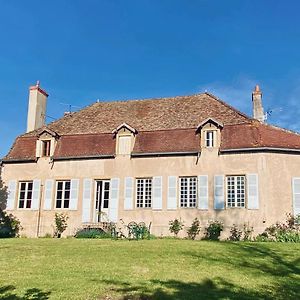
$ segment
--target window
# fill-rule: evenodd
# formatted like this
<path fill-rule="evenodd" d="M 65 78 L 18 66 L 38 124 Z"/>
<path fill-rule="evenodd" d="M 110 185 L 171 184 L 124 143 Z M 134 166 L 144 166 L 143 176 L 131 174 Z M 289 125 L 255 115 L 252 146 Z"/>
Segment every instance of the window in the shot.
<path fill-rule="evenodd" d="M 46 157 L 49 156 L 50 156 L 51 141 L 49 140 L 46 140 L 42 141 L 42 156 Z"/>
<path fill-rule="evenodd" d="M 227 183 L 227 207 L 245 207 L 245 176 L 228 176 L 226 177 Z"/>
<path fill-rule="evenodd" d="M 57 181 L 56 196 L 56 208 L 69 208 L 70 196 L 71 181 L 67 180 L 69 181 Z"/>
<path fill-rule="evenodd" d="M 19 191 L 19 208 L 26 208 L 30 209 L 31 208 L 33 183 L 34 182 L 30 181 L 27 182 L 20 182 Z"/>
<path fill-rule="evenodd" d="M 137 207 L 140 208 L 151 208 L 152 204 L 152 178 L 139 178 L 141 179 L 136 179 L 136 189 Z"/>
<path fill-rule="evenodd" d="M 209 147 L 214 147 L 214 131 L 206 131 L 205 134 L 205 146 L 211 148 Z"/>
<path fill-rule="evenodd" d="M 124 155 L 130 154 L 131 152 L 131 136 L 119 136 L 119 154 Z"/>
<path fill-rule="evenodd" d="M 196 207 L 197 193 L 197 177 L 180 177 L 180 207 Z"/>

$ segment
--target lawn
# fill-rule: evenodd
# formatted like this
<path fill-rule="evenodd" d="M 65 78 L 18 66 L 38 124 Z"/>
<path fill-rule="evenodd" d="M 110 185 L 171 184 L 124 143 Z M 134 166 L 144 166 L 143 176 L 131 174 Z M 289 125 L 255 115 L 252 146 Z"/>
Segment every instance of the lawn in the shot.
<path fill-rule="evenodd" d="M 245 243 L 211 242 L 167 239 L 135 241 L 89 240 L 63 239 L 1 239 L 0 244 L 0 299 L 155 299 L 261 299 L 299 299 L 300 291 L 300 244 L 262 243 Z"/>

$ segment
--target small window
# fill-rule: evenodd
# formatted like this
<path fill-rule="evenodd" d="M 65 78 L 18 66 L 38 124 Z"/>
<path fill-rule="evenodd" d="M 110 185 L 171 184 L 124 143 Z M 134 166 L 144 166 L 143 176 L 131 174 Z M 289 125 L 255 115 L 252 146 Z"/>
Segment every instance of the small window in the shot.
<path fill-rule="evenodd" d="M 209 130 L 211 131 L 206 131 L 205 134 L 205 146 L 209 148 L 214 147 L 214 131 L 213 131 Z"/>
<path fill-rule="evenodd" d="M 140 179 L 136 179 L 136 193 L 137 207 L 140 208 L 151 208 L 152 204 L 152 178 L 138 178 Z"/>
<path fill-rule="evenodd" d="M 33 181 L 28 181 L 26 182 L 20 182 L 19 189 L 19 203 L 18 207 L 21 208 L 25 208 L 29 209 L 31 208 L 32 198 Z"/>
<path fill-rule="evenodd" d="M 245 207 L 245 176 L 228 176 L 226 177 L 227 189 L 227 207 Z"/>
<path fill-rule="evenodd" d="M 69 208 L 70 198 L 71 181 L 69 180 L 65 181 L 57 181 L 56 192 L 56 208 Z"/>
<path fill-rule="evenodd" d="M 42 141 L 42 156 L 46 157 L 49 156 L 50 156 L 51 141 L 49 140 L 44 140 L 46 141 Z"/>
<path fill-rule="evenodd" d="M 180 207 L 185 208 L 191 207 L 196 207 L 197 193 L 197 177 L 180 177 Z"/>
<path fill-rule="evenodd" d="M 119 149 L 118 153 L 121 155 L 127 155 L 131 153 L 131 136 L 119 136 L 118 140 L 119 142 Z"/>

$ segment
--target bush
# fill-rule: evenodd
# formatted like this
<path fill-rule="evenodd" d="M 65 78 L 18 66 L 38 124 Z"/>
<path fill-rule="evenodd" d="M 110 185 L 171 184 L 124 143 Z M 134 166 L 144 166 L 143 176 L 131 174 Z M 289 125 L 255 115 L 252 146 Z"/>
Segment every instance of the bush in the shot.
<path fill-rule="evenodd" d="M 67 226 L 67 222 L 68 218 L 67 214 L 63 213 L 55 213 L 55 231 L 54 236 L 60 238 L 62 233 L 66 230 Z"/>
<path fill-rule="evenodd" d="M 171 233 L 174 233 L 174 236 L 177 237 L 178 233 L 183 229 L 183 225 L 184 226 L 182 221 L 177 219 L 177 218 L 175 219 L 170 221 L 169 224 L 169 229 Z"/>
<path fill-rule="evenodd" d="M 101 229 L 91 229 L 87 228 L 85 229 L 81 229 L 75 233 L 75 238 L 79 238 L 96 239 L 102 239 L 111 238 L 111 234 L 105 232 Z"/>
<path fill-rule="evenodd" d="M 200 220 L 199 222 L 198 218 L 195 218 L 193 222 L 192 223 L 191 227 L 189 227 L 187 231 L 188 235 L 189 238 L 193 240 L 194 240 L 199 233 L 200 231 Z"/>
<path fill-rule="evenodd" d="M 255 241 L 265 241 L 286 242 L 296 242 L 296 243 L 300 242 L 300 225 L 298 221 L 298 217 L 295 217 L 291 214 L 287 214 L 287 219 L 285 223 L 279 223 L 279 222 L 266 228 L 264 232 L 256 237 Z"/>
<path fill-rule="evenodd" d="M 208 225 L 205 229 L 205 235 L 204 239 L 211 240 L 219 240 L 220 235 L 223 230 L 224 225 L 223 224 L 222 222 L 216 220 L 214 221 L 210 221 Z"/>
<path fill-rule="evenodd" d="M 8 215 L 8 214 L 0 209 L 0 238 L 8 238 L 17 237 L 19 236 L 19 232 L 22 228 L 18 219 L 11 214 Z"/>
<path fill-rule="evenodd" d="M 251 227 L 247 224 L 245 223 L 243 227 L 243 241 L 250 241 L 252 240 L 253 228 L 254 227 Z"/>
<path fill-rule="evenodd" d="M 242 232 L 237 226 L 238 225 L 233 224 L 233 225 L 230 230 L 230 235 L 228 239 L 231 241 L 239 241 L 241 240 Z"/>

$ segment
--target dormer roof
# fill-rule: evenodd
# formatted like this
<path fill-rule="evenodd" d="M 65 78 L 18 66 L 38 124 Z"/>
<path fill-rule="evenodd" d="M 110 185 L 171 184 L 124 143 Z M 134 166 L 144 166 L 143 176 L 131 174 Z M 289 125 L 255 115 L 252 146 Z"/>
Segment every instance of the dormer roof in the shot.
<path fill-rule="evenodd" d="M 117 127 L 117 128 L 112 131 L 113 134 L 117 134 L 121 129 L 125 128 L 134 134 L 138 133 L 136 132 L 138 131 L 126 123 L 122 123 L 122 124 Z"/>
<path fill-rule="evenodd" d="M 210 117 L 206 119 L 199 123 L 196 129 L 196 131 L 198 131 L 207 124 L 213 124 L 218 128 L 222 129 L 224 127 L 223 123 L 213 118 Z"/>

